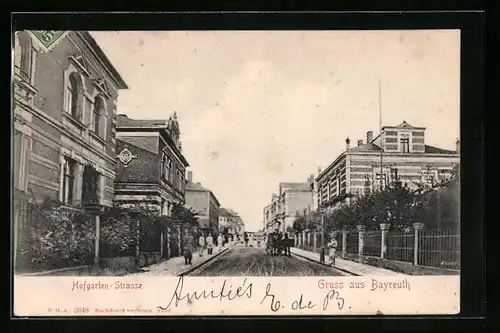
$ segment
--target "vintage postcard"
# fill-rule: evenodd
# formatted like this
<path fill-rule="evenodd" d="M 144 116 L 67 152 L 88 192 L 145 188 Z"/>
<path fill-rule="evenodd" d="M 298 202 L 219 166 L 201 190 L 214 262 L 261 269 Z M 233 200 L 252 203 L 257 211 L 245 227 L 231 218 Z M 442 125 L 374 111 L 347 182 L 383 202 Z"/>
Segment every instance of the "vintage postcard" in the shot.
<path fill-rule="evenodd" d="M 301 31 L 20 31 L 13 33 L 12 102 L 12 226 L 14 310 L 15 316 L 114 316 L 359 315 L 456 314 L 460 312 L 460 30 Z"/>

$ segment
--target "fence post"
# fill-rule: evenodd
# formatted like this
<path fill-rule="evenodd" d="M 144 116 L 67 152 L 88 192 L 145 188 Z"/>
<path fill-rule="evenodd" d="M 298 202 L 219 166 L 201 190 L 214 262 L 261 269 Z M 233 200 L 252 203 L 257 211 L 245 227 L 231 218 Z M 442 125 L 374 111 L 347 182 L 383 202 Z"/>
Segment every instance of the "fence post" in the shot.
<path fill-rule="evenodd" d="M 424 223 L 413 223 L 414 233 L 414 259 L 413 261 L 414 265 L 418 265 L 418 261 L 419 245 L 419 239 L 420 229 L 421 231 L 424 227 Z"/>
<path fill-rule="evenodd" d="M 315 231 L 313 234 L 313 252 L 316 252 L 317 242 L 317 234 Z"/>
<path fill-rule="evenodd" d="M 164 230 L 163 226 L 161 226 L 160 239 L 160 258 L 163 259 L 164 255 Z"/>
<path fill-rule="evenodd" d="M 167 227 L 166 230 L 166 235 L 165 239 L 166 251 L 165 259 L 170 259 L 171 257 L 171 250 L 170 246 L 171 238 L 170 240 L 171 235 L 171 231 L 169 227 Z"/>
<path fill-rule="evenodd" d="M 342 258 L 345 258 L 347 249 L 347 232 L 346 230 L 342 230 Z"/>
<path fill-rule="evenodd" d="M 363 225 L 359 225 L 357 226 L 358 234 L 358 256 L 361 258 L 363 256 L 364 240 L 364 236 L 366 229 L 367 228 Z"/>
<path fill-rule="evenodd" d="M 305 245 L 305 231 L 303 230 L 301 234 L 301 246 L 304 247 Z"/>
<path fill-rule="evenodd" d="M 98 213 L 95 217 L 95 247 L 94 260 L 94 264 L 97 268 L 99 264 L 99 255 L 100 231 L 100 217 Z"/>
<path fill-rule="evenodd" d="M 176 231 L 177 245 L 177 250 L 179 254 L 179 255 L 183 255 L 181 244 L 181 230 L 180 226 L 175 226 Z"/>
<path fill-rule="evenodd" d="M 390 225 L 389 223 L 382 223 L 380 224 L 381 234 L 381 259 L 383 259 L 386 257 L 387 249 L 387 236 Z"/>

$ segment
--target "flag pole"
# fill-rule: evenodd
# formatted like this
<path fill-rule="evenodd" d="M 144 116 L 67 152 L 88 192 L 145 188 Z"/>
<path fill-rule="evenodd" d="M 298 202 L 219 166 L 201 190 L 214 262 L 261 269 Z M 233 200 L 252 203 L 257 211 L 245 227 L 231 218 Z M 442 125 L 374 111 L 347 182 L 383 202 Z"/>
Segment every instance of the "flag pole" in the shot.
<path fill-rule="evenodd" d="M 379 104 L 378 102 L 379 108 L 379 121 L 380 141 L 380 185 L 381 191 L 383 188 L 383 147 L 382 126 L 382 115 L 381 94 L 381 81 L 379 77 L 378 92 Z"/>

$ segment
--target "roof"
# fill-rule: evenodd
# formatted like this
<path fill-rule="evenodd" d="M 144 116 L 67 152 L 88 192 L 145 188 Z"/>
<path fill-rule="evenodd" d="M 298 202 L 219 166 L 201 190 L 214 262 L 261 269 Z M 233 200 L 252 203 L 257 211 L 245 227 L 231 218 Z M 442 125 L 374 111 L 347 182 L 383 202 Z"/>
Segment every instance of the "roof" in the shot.
<path fill-rule="evenodd" d="M 227 209 L 222 207 L 220 207 L 219 210 L 219 217 L 231 216 L 229 215 L 231 215 Z"/>
<path fill-rule="evenodd" d="M 209 189 L 205 188 L 200 184 L 202 183 L 197 183 L 188 181 L 185 187 L 186 190 L 204 191 L 210 191 Z"/>
<path fill-rule="evenodd" d="M 280 188 L 285 188 L 286 190 L 297 191 L 310 191 L 311 189 L 311 184 L 307 182 L 284 182 L 280 183 Z"/>
<path fill-rule="evenodd" d="M 213 192 L 213 191 L 202 186 L 201 183 L 198 183 L 187 181 L 185 188 L 186 193 L 187 192 L 189 191 L 208 192 L 213 197 L 219 206 L 220 206 L 220 202 L 219 201 Z"/>
<path fill-rule="evenodd" d="M 118 85 L 118 89 L 128 89 L 127 85 L 119 73 L 101 48 L 96 41 L 91 35 L 88 31 L 80 31 L 80 36 L 86 41 L 96 54 L 103 63 L 103 64 L 110 73 L 112 77 Z"/>
<path fill-rule="evenodd" d="M 157 131 L 161 133 L 163 138 L 169 143 L 169 145 L 175 152 L 184 164 L 185 164 L 186 168 L 190 164 L 176 145 L 171 136 L 168 130 L 168 120 L 148 119 L 134 119 L 130 118 L 125 114 L 117 114 L 117 119 L 116 130 L 121 132 L 134 131 L 141 131 L 139 132 L 148 131 Z"/>
<path fill-rule="evenodd" d="M 230 216 L 237 217 L 240 215 L 231 209 L 220 207 L 219 210 L 219 216 L 222 217 L 226 217 Z"/>
<path fill-rule="evenodd" d="M 425 146 L 425 153 L 438 154 L 444 154 L 453 155 L 457 154 L 457 152 L 450 150 L 439 148 L 434 146 L 426 145 Z"/>
<path fill-rule="evenodd" d="M 355 152 L 374 151 L 380 151 L 380 147 L 372 143 L 367 143 L 365 144 L 351 148 L 350 149 L 351 152 Z"/>
<path fill-rule="evenodd" d="M 130 118 L 125 114 L 117 114 L 117 127 L 121 127 L 144 128 L 164 128 L 166 129 L 168 125 L 168 120 L 142 119 L 134 119 Z"/>
<path fill-rule="evenodd" d="M 426 128 L 422 127 L 415 127 L 411 125 L 405 121 L 402 122 L 402 123 L 396 126 L 386 126 L 382 127 L 382 131 L 383 130 L 387 128 L 388 129 L 410 129 L 423 130 Z"/>

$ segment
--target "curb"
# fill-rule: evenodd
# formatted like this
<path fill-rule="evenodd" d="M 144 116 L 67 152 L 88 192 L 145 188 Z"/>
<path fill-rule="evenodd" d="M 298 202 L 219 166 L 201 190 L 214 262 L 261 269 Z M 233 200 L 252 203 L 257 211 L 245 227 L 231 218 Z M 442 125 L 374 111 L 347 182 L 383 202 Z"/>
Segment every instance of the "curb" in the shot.
<path fill-rule="evenodd" d="M 333 268 L 340 271 L 347 273 L 353 276 L 362 276 L 362 275 L 354 273 L 350 271 L 340 268 L 316 261 L 316 260 L 294 253 L 290 253 L 293 255 L 297 257 L 299 257 L 315 263 L 326 267 Z"/>
<path fill-rule="evenodd" d="M 176 276 L 180 277 L 188 274 L 199 268 L 204 265 L 212 261 L 216 258 L 229 250 L 231 248 L 226 248 L 214 255 L 212 257 L 205 261 L 203 261 L 188 268 L 175 274 L 174 276 Z"/>

